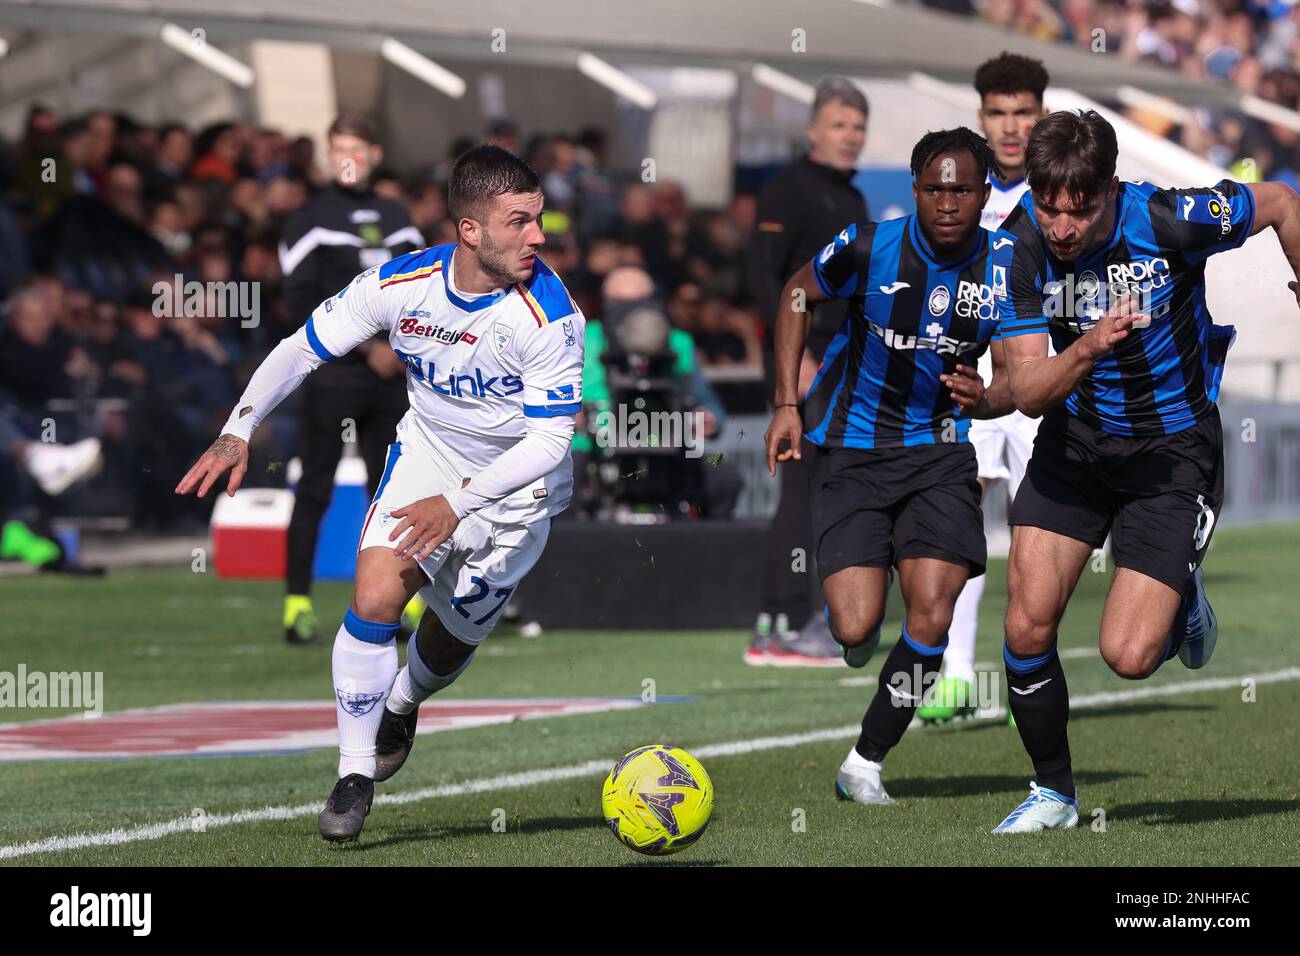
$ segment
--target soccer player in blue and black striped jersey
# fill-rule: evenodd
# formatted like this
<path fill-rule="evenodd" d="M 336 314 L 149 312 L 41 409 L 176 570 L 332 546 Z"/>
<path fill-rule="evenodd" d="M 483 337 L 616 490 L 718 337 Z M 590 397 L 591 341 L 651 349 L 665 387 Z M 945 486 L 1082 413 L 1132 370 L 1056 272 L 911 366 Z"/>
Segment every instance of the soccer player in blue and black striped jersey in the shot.
<path fill-rule="evenodd" d="M 1143 679 L 1176 654 L 1191 669 L 1207 663 L 1217 641 L 1217 624 L 1202 587 L 1200 567 L 1223 500 L 1223 439 L 1216 398 L 1233 327 L 1215 325 L 1206 307 L 1204 269 L 1208 256 L 1238 247 L 1250 236 L 1272 225 L 1293 268 L 1300 274 L 1300 196 L 1283 184 L 1221 182 L 1209 188 L 1165 189 L 1116 179 L 1116 132 L 1099 114 L 1052 112 L 1033 127 L 1025 156 L 1030 190 L 996 235 L 992 254 L 1007 372 L 1016 406 L 1028 416 L 1044 415 L 1024 480 L 1013 505 L 1004 655 L 1012 713 L 1037 775 L 1029 796 L 994 831 L 1027 832 L 1075 825 L 1077 805 L 1067 734 L 1069 698 L 1056 647 L 1057 627 L 1089 555 L 1110 534 L 1116 569 L 1102 617 L 1099 646 L 1104 660 L 1122 678 Z M 1057 355 L 1046 352 L 1049 334 Z"/>
<path fill-rule="evenodd" d="M 799 457 L 802 436 L 813 446 L 811 499 L 816 563 L 826 596 L 829 625 L 851 666 L 864 666 L 878 643 L 892 567 L 897 566 L 906 610 L 902 634 L 881 668 L 879 686 L 863 720 L 862 734 L 836 776 L 839 797 L 865 803 L 891 803 L 880 779 L 882 759 L 900 740 L 927 689 L 937 679 L 955 601 L 969 576 L 984 574 L 986 552 L 975 454 L 967 438 L 971 418 L 1008 414 L 1012 405 L 998 344 L 993 346 L 993 378 L 986 391 L 975 360 L 988 346 L 998 326 L 990 259 L 993 234 L 980 228 L 981 209 L 988 197 L 987 173 L 996 161 L 984 140 L 966 128 L 926 134 L 911 155 L 916 215 L 877 223 L 848 225 L 786 284 L 775 327 L 776 411 L 765 437 L 771 474 L 777 462 Z M 801 406 L 797 388 L 799 362 L 811 317 L 808 307 L 832 299 L 846 299 L 850 307 Z"/>

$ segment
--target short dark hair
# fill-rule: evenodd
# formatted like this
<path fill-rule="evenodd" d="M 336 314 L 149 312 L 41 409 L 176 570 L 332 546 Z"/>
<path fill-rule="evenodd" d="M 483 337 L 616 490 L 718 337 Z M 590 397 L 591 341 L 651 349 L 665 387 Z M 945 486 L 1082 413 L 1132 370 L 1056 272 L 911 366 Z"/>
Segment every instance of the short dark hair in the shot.
<path fill-rule="evenodd" d="M 1026 149 L 1026 177 L 1032 191 L 1040 196 L 1053 197 L 1063 191 L 1076 202 L 1096 197 L 1106 188 L 1115 175 L 1118 147 L 1114 127 L 1094 110 L 1053 112 L 1037 122 L 1031 131 Z"/>
<path fill-rule="evenodd" d="M 1032 93 L 1041 105 L 1049 77 L 1043 63 L 1036 59 L 1007 52 L 983 63 L 977 70 L 974 77 L 974 86 L 981 98 L 991 93 L 1008 94 L 1023 92 Z"/>
<path fill-rule="evenodd" d="M 971 154 L 975 160 L 980 181 L 986 180 L 991 169 L 1001 176 L 1001 171 L 993 152 L 984 138 L 965 127 L 958 127 L 953 129 L 929 132 L 918 141 L 911 155 L 910 168 L 914 178 L 918 177 L 925 168 L 938 156 L 964 150 Z"/>
<path fill-rule="evenodd" d="M 540 180 L 535 170 L 527 163 L 503 148 L 493 145 L 479 145 L 468 150 L 457 160 L 452 170 L 448 186 L 448 207 L 453 222 L 458 222 L 463 218 L 473 218 L 483 222 L 482 205 L 499 195 L 537 192 L 541 190 Z"/>
<path fill-rule="evenodd" d="M 336 135 L 351 135 L 361 139 L 370 145 L 376 145 L 379 141 L 379 134 L 377 125 L 369 115 L 357 112 L 345 112 L 336 117 L 328 129 L 327 137 L 332 137 Z"/>
<path fill-rule="evenodd" d="M 158 143 L 163 143 L 168 137 L 174 133 L 179 132 L 183 134 L 188 138 L 190 134 L 187 128 L 181 123 L 173 121 L 169 121 L 162 124 L 158 127 Z"/>

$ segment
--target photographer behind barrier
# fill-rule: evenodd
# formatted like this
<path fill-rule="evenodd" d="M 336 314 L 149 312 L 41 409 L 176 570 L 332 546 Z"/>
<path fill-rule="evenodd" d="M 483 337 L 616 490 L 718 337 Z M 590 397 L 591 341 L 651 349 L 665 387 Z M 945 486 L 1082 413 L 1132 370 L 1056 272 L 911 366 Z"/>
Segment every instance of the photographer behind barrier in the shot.
<path fill-rule="evenodd" d="M 711 466 L 702 456 L 702 442 L 718 434 L 727 416 L 721 403 L 701 373 L 690 334 L 669 324 L 649 274 L 637 266 L 622 266 L 611 271 L 603 284 L 601 320 L 588 322 L 583 388 L 585 411 L 574 439 L 575 505 L 569 511 L 589 513 L 634 505 L 662 505 L 666 514 L 723 518 L 731 515 L 744 482 L 738 469 L 726 460 Z M 656 420 L 675 424 L 664 437 L 676 444 L 653 446 L 644 440 L 656 412 L 675 416 Z M 598 470 L 601 463 L 614 466 Z"/>

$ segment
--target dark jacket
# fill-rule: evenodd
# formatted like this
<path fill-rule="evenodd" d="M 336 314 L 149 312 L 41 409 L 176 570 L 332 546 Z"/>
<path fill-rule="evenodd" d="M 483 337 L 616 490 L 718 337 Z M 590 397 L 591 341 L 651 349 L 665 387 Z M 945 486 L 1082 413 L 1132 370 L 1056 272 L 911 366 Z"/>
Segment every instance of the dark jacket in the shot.
<path fill-rule="evenodd" d="M 815 162 L 805 156 L 770 178 L 763 186 L 758 198 L 756 231 L 751 242 L 748 273 L 751 290 L 769 332 L 764 345 L 770 352 L 778 305 L 786 281 L 849 223 L 865 223 L 869 216 L 863 196 L 852 184 L 853 171 L 845 173 Z M 815 307 L 807 345 L 818 361 L 843 320 L 847 307 L 846 302 L 828 302 Z"/>
<path fill-rule="evenodd" d="M 400 203 L 378 196 L 371 190 L 352 190 L 333 183 L 287 220 L 279 249 L 284 293 L 291 323 L 295 328 L 304 323 L 315 307 L 341 290 L 360 272 L 423 246 L 423 240 Z M 319 377 L 371 375 L 361 352 L 357 350 L 328 363 L 315 373 Z"/>

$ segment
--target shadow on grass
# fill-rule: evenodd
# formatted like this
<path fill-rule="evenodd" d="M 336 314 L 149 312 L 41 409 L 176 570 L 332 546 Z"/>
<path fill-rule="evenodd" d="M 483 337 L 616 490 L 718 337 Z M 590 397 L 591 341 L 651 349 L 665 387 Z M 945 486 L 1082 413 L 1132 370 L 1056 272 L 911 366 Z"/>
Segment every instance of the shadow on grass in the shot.
<path fill-rule="evenodd" d="M 1185 712 L 1190 713 L 1212 711 L 1218 709 L 1217 705 L 1209 704 L 1178 703 L 1167 699 L 1146 702 L 1088 708 L 1071 712 L 1070 723 L 1080 720 L 1089 720 L 1099 718 L 1136 716 L 1157 713 Z"/>
<path fill-rule="evenodd" d="M 715 867 L 728 865 L 730 861 L 717 859 L 683 859 L 677 856 L 671 856 L 658 858 L 648 857 L 636 859 L 623 863 L 623 867 L 643 868 L 648 867 Z"/>
<path fill-rule="evenodd" d="M 914 797 L 966 797 L 1000 793 L 1027 794 L 1029 774 L 1019 775 L 966 775 L 947 777 L 907 777 L 887 781 L 887 789 L 894 798 Z M 1085 771 L 1076 773 L 1076 782 L 1081 786 L 1104 784 L 1135 775 L 1127 773 L 1104 771 Z"/>
<path fill-rule="evenodd" d="M 1101 707 L 1094 707 L 1071 711 L 1070 722 L 1100 718 L 1140 716 L 1155 713 L 1172 713 L 1181 712 L 1192 713 L 1216 710 L 1218 705 L 1181 703 L 1165 699 Z M 964 721 L 943 727 L 946 731 L 965 733 L 1005 731 L 1019 739 L 1014 729 L 1001 719 L 979 719 Z"/>
<path fill-rule="evenodd" d="M 1107 813 L 1109 821 L 1131 821 L 1153 826 L 1198 824 L 1284 814 L 1300 814 L 1300 803 L 1287 800 L 1242 800 L 1225 798 L 1220 800 L 1184 800 L 1117 805 Z"/>
<path fill-rule="evenodd" d="M 477 836 L 494 835 L 489 822 L 457 825 L 411 825 L 396 830 L 379 839 L 367 840 L 363 834 L 359 843 L 340 845 L 360 852 L 392 845 L 447 840 Z M 580 817 L 542 817 L 507 821 L 506 834 L 530 834 L 584 830 L 606 830 L 605 825 L 599 817 L 584 816 Z"/>

